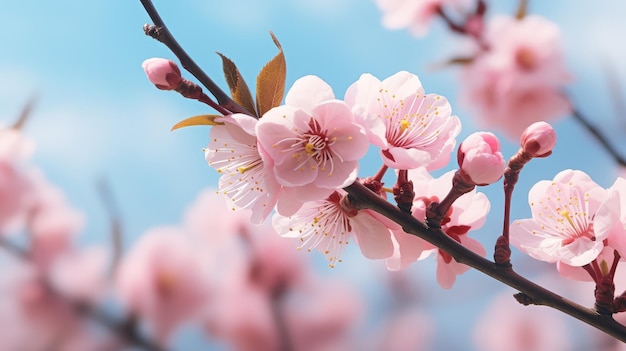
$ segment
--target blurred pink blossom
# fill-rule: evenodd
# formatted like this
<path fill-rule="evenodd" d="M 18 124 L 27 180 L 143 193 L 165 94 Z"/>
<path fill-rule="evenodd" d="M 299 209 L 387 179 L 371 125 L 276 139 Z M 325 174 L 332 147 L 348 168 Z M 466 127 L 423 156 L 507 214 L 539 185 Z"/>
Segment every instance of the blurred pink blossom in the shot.
<path fill-rule="evenodd" d="M 502 176 L 506 167 L 506 163 L 502 155 L 499 140 L 493 133 L 485 132 L 476 132 L 467 137 L 460 145 L 457 156 L 459 166 L 464 176 L 467 176 L 475 185 L 486 185 L 497 182 Z"/>
<path fill-rule="evenodd" d="M 447 164 L 456 142 L 455 138 L 461 130 L 459 118 L 451 115 L 451 108 L 446 98 L 436 94 L 426 94 L 418 77 L 406 71 L 401 71 L 381 81 L 369 74 L 363 74 L 358 81 L 351 85 L 346 92 L 345 101 L 352 109 L 357 117 L 357 121 L 365 127 L 371 143 L 381 148 L 381 156 L 387 166 L 398 169 L 412 169 L 423 166 L 431 170 L 441 168 Z"/>
<path fill-rule="evenodd" d="M 28 214 L 30 185 L 26 178 L 25 173 L 27 167 L 25 163 L 26 159 L 31 155 L 34 148 L 34 144 L 23 136 L 19 131 L 11 129 L 4 129 L 0 128 L 0 235 L 17 232 L 23 228 Z"/>
<path fill-rule="evenodd" d="M 532 124 L 524 130 L 521 136 L 521 145 L 525 152 L 535 157 L 545 157 L 551 154 L 554 147 L 555 147 L 557 138 L 556 133 L 550 124 L 543 121 L 539 121 Z"/>
<path fill-rule="evenodd" d="M 209 288 L 208 277 L 202 263 L 202 252 L 189 241 L 186 233 L 179 229 L 170 227 L 163 227 L 150 230 L 143 235 L 122 261 L 116 277 L 116 288 L 119 298 L 132 314 L 145 320 L 151 327 L 154 336 L 163 343 L 166 343 L 172 332 L 181 324 L 199 316 L 209 297 Z"/>
<path fill-rule="evenodd" d="M 258 119 L 242 114 L 236 114 L 219 119 L 225 124 L 213 126 L 209 132 L 210 141 L 205 151 L 205 157 L 208 163 L 222 175 L 219 181 L 219 191 L 231 199 L 232 206 L 252 210 L 251 222 L 261 223 L 270 213 L 281 196 L 281 187 L 276 181 L 272 172 L 273 164 L 271 158 L 263 156 L 263 150 L 257 147 L 257 139 L 255 129 Z"/>
<path fill-rule="evenodd" d="M 408 27 L 413 35 L 420 37 L 424 36 L 428 31 L 429 26 L 436 15 L 439 7 L 454 7 L 458 9 L 467 8 L 469 2 L 465 0 L 376 0 L 377 5 L 383 13 L 382 24 L 389 29 L 399 29 Z"/>
<path fill-rule="evenodd" d="M 462 74 L 462 87 L 461 98 L 466 104 L 474 109 L 477 122 L 480 127 L 500 130 L 513 140 L 517 140 L 524 129 L 534 122 L 552 120 L 570 112 L 570 104 L 560 91 L 572 79 L 566 70 L 562 52 L 559 29 L 556 25 L 539 16 L 527 16 L 520 20 L 512 17 L 496 16 L 488 23 L 485 39 L 488 49 L 476 56 L 473 62 L 464 66 Z"/>
<path fill-rule="evenodd" d="M 510 229 L 511 243 L 527 254 L 536 259 L 548 262 L 560 262 L 573 266 L 582 266 L 594 260 L 604 248 L 604 240 L 608 238 L 610 229 L 617 219 L 613 209 L 620 206 L 618 196 L 608 197 L 608 191 L 596 184 L 588 175 L 581 171 L 565 170 L 556 175 L 553 181 L 541 181 L 534 185 L 528 195 L 533 218 L 514 221 Z M 599 212 L 601 204 L 608 212 Z"/>
<path fill-rule="evenodd" d="M 366 258 L 375 259 L 387 258 L 393 254 L 393 246 L 390 232 L 388 227 L 367 212 L 348 208 L 342 204 L 346 193 L 342 191 L 336 191 L 324 200 L 306 202 L 295 215 L 287 217 L 277 214 L 272 218 L 272 222 L 277 232 L 285 237 L 299 238 L 301 242 L 299 248 L 310 250 L 316 248 L 325 255 L 331 268 L 337 263 L 342 261 L 341 256 L 349 242 L 354 239 Z"/>
<path fill-rule="evenodd" d="M 426 258 L 432 254 L 437 254 L 437 282 L 445 289 L 451 288 L 457 276 L 467 271 L 470 267 L 456 262 L 451 256 L 435 247 L 431 244 L 417 237 L 400 230 L 393 232 L 396 242 L 394 254 L 387 262 L 388 268 L 392 270 L 404 269 L 412 262 Z M 484 224 L 491 205 L 485 194 L 472 191 L 458 198 L 453 204 L 449 212 L 442 222 L 442 230 L 451 237 L 479 255 L 485 256 L 486 252 L 481 244 L 467 235 L 470 230 L 478 229 Z M 438 201 L 446 196 L 452 185 L 453 171 L 448 172 L 439 178 L 435 179 L 423 168 L 409 171 L 409 178 L 413 183 L 416 196 L 413 206 L 413 216 L 420 220 L 424 221 L 427 207 L 432 201 Z"/>
<path fill-rule="evenodd" d="M 287 94 L 284 105 L 274 108 L 266 113 L 257 124 L 256 129 L 259 143 L 272 161 L 274 174 L 278 182 L 285 188 L 293 188 L 293 196 L 300 201 L 322 200 L 335 190 L 352 184 L 357 177 L 358 160 L 366 154 L 369 144 L 363 128 L 356 124 L 351 109 L 343 102 L 335 99 L 331 87 L 317 76 L 307 76 L 297 80 Z"/>
<path fill-rule="evenodd" d="M 69 204 L 63 192 L 48 181 L 43 173 L 38 170 L 34 170 L 28 174 L 31 186 L 29 216 L 27 227 L 31 240 L 32 260 L 41 267 L 46 267 L 60 254 L 72 248 L 74 239 L 83 227 L 84 223 L 83 214 Z"/>
<path fill-rule="evenodd" d="M 486 351 L 526 351 L 530 350 L 537 351 L 564 351 L 572 349 L 571 337 L 568 335 L 565 322 L 558 312 L 539 306 L 524 306 L 520 304 L 509 294 L 503 294 L 496 298 L 477 322 L 474 332 L 474 344 L 477 350 Z"/>

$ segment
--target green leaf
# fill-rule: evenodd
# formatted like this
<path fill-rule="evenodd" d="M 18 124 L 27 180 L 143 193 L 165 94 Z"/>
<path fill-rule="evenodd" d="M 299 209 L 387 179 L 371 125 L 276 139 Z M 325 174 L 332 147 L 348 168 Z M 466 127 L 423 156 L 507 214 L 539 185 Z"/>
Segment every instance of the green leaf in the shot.
<path fill-rule="evenodd" d="M 282 48 L 280 44 L 272 32 L 269 32 L 275 44 L 279 50 L 279 53 L 264 66 L 257 77 L 256 92 L 256 100 L 258 114 L 261 116 L 272 108 L 278 106 L 282 102 L 285 87 L 286 69 L 286 63 Z"/>
<path fill-rule="evenodd" d="M 254 100 L 249 88 L 240 72 L 233 61 L 222 54 L 218 52 L 217 54 L 221 57 L 223 65 L 223 69 L 226 81 L 229 87 L 233 99 L 253 115 L 258 117 L 255 106 Z"/>
<path fill-rule="evenodd" d="M 225 125 L 221 122 L 216 122 L 215 119 L 219 117 L 224 117 L 220 115 L 200 115 L 191 117 L 179 122 L 172 127 L 171 131 L 181 128 L 190 126 L 207 125 L 212 125 L 210 126 L 219 125 Z"/>

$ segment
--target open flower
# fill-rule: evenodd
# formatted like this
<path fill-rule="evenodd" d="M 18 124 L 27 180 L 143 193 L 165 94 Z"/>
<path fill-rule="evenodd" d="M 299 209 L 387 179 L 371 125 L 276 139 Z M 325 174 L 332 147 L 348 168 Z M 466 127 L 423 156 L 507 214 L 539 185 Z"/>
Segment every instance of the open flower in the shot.
<path fill-rule="evenodd" d="M 477 55 L 471 63 L 463 67 L 461 100 L 475 110 L 478 126 L 502 130 L 511 140 L 517 140 L 524 129 L 534 122 L 553 120 L 569 112 L 570 104 L 560 91 L 571 80 L 563 59 L 559 29 L 556 25 L 539 16 L 527 16 L 522 19 L 504 16 L 497 16 L 488 23 L 485 39 L 489 49 Z"/>
<path fill-rule="evenodd" d="M 395 248 L 393 256 L 387 260 L 387 267 L 392 270 L 404 269 L 414 261 L 424 259 L 433 254 L 437 254 L 437 282 L 445 289 L 451 288 L 457 276 L 469 270 L 468 266 L 456 262 L 451 256 L 427 242 L 415 236 L 408 234 L 401 230 L 394 230 Z M 455 201 L 442 222 L 441 229 L 448 235 L 471 250 L 483 256 L 487 253 L 481 244 L 467 235 L 468 231 L 480 228 L 484 223 L 490 208 L 490 203 L 485 195 L 474 190 L 461 196 Z M 439 201 L 445 197 L 452 185 L 453 171 L 448 172 L 439 178 L 435 179 L 423 168 L 409 171 L 409 178 L 413 183 L 416 196 L 413 206 L 413 216 L 422 221 L 426 216 L 426 210 L 429 204 L 434 201 Z"/>
<path fill-rule="evenodd" d="M 345 98 L 346 103 L 351 106 L 359 121 L 365 128 L 371 143 L 381 148 L 381 156 L 387 166 L 398 169 L 413 169 L 423 166 L 431 170 L 443 167 L 448 161 L 456 142 L 455 138 L 460 131 L 461 124 L 457 116 L 451 116 L 451 108 L 446 98 L 436 94 L 426 94 L 418 77 L 408 72 L 402 71 L 382 81 L 369 74 L 362 75 L 359 80 L 348 88 Z"/>
<path fill-rule="evenodd" d="M 357 175 L 358 160 L 365 155 L 369 145 L 366 135 L 361 126 L 355 123 L 353 113 L 343 101 L 335 100 L 330 86 L 316 76 L 307 76 L 296 81 L 286 96 L 285 105 L 271 109 L 261 118 L 256 127 L 258 141 L 273 164 L 273 172 L 278 182 L 285 188 L 293 188 L 295 197 L 303 201 L 323 199 L 337 189 L 342 188 L 353 183 Z"/>
<path fill-rule="evenodd" d="M 342 203 L 345 196 L 344 191 L 335 191 L 327 199 L 307 202 L 302 207 L 295 215 L 287 217 L 276 214 L 273 218 L 273 224 L 277 232 L 282 236 L 300 238 L 302 248 L 309 250 L 315 248 L 324 253 L 331 267 L 341 260 L 341 256 L 350 240 L 355 239 L 365 257 L 371 259 L 380 259 L 389 257 L 393 252 L 391 235 L 388 227 L 376 219 L 368 211 L 358 211 L 347 207 Z"/>
<path fill-rule="evenodd" d="M 427 33 L 429 25 L 436 15 L 439 7 L 447 5 L 460 8 L 466 6 L 469 2 L 465 0 L 375 0 L 383 14 L 382 22 L 384 26 L 389 29 L 398 29 L 408 27 L 414 36 L 421 37 Z"/>
<path fill-rule="evenodd" d="M 183 323 L 197 317 L 207 300 L 209 293 L 209 286 L 201 259 L 201 252 L 189 242 L 183 231 L 173 227 L 154 228 L 145 233 L 124 259 L 120 265 L 116 283 L 117 291 L 121 300 L 133 314 L 146 320 L 151 326 L 155 336 L 164 345 L 173 331 Z"/>
<path fill-rule="evenodd" d="M 276 204 L 281 193 L 281 187 L 276 181 L 271 171 L 271 159 L 263 158 L 261 154 L 262 150 L 258 149 L 255 128 L 257 120 L 253 117 L 242 114 L 236 114 L 219 119 L 225 124 L 212 127 L 209 135 L 210 141 L 205 151 L 205 157 L 210 166 L 214 167 L 221 175 L 219 182 L 219 191 L 227 196 L 235 207 L 252 210 L 251 222 L 260 223 L 267 217 Z"/>
<path fill-rule="evenodd" d="M 529 191 L 529 202 L 531 206 L 532 218 L 515 221 L 511 228 L 511 243 L 527 254 L 536 259 L 548 262 L 560 262 L 572 266 L 583 266 L 597 258 L 604 248 L 604 240 L 610 235 L 610 230 L 617 219 L 614 212 L 609 209 L 619 208 L 619 198 L 615 196 L 609 197 L 608 192 L 593 181 L 588 175 L 581 171 L 565 170 L 556 175 L 553 181 L 540 181 Z M 598 211 L 603 203 L 607 214 Z"/>

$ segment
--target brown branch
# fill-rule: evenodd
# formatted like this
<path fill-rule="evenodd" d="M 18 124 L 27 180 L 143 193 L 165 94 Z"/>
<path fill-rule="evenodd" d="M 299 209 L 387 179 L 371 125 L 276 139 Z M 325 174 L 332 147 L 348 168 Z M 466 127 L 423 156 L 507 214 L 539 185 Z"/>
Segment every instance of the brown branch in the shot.
<path fill-rule="evenodd" d="M 618 164 L 623 167 L 626 167 L 626 160 L 614 146 L 610 143 L 606 137 L 597 127 L 590 123 L 584 115 L 580 111 L 573 107 L 572 108 L 572 115 L 576 121 L 580 123 L 600 144 L 609 154 L 614 160 Z"/>
<path fill-rule="evenodd" d="M 538 285 L 521 276 L 509 268 L 498 265 L 473 252 L 451 238 L 440 229 L 429 228 L 428 226 L 409 214 L 404 213 L 388 202 L 375 194 L 360 183 L 356 182 L 345 188 L 350 197 L 351 205 L 359 209 L 371 209 L 387 217 L 402 226 L 405 232 L 420 237 L 449 254 L 458 262 L 469 266 L 521 292 L 529 304 L 542 305 L 552 307 L 604 332 L 621 341 L 626 343 L 626 326 L 618 323 L 609 315 L 602 315 L 594 310 L 580 305 Z"/>
<path fill-rule="evenodd" d="M 167 46 L 174 54 L 178 59 L 183 67 L 200 81 L 215 97 L 218 101 L 219 105 L 233 113 L 238 113 L 251 114 L 248 111 L 233 100 L 196 64 L 175 39 L 158 13 L 151 0 L 140 0 L 146 11 L 155 25 L 151 25 L 145 24 L 144 29 L 145 33 Z"/>

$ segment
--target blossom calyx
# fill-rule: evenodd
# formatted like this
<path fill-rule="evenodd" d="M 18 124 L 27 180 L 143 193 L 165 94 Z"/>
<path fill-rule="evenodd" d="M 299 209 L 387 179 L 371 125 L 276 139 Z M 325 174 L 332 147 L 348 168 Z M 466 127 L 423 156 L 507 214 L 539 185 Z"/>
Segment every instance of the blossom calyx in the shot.
<path fill-rule="evenodd" d="M 500 151 L 500 142 L 494 134 L 489 132 L 476 132 L 466 138 L 459 147 L 457 157 L 460 169 L 466 180 L 477 185 L 487 185 L 495 182 L 501 178 L 505 169 L 505 161 Z"/>
<path fill-rule="evenodd" d="M 524 151 L 533 157 L 546 157 L 550 155 L 556 143 L 556 134 L 552 126 L 546 122 L 540 121 L 532 124 L 524 130 L 521 136 L 521 145 Z"/>
<path fill-rule="evenodd" d="M 141 64 L 148 78 L 158 89 L 165 90 L 173 90 L 178 87 L 182 80 L 181 72 L 177 64 L 170 60 L 161 58 L 151 58 L 146 60 Z"/>

